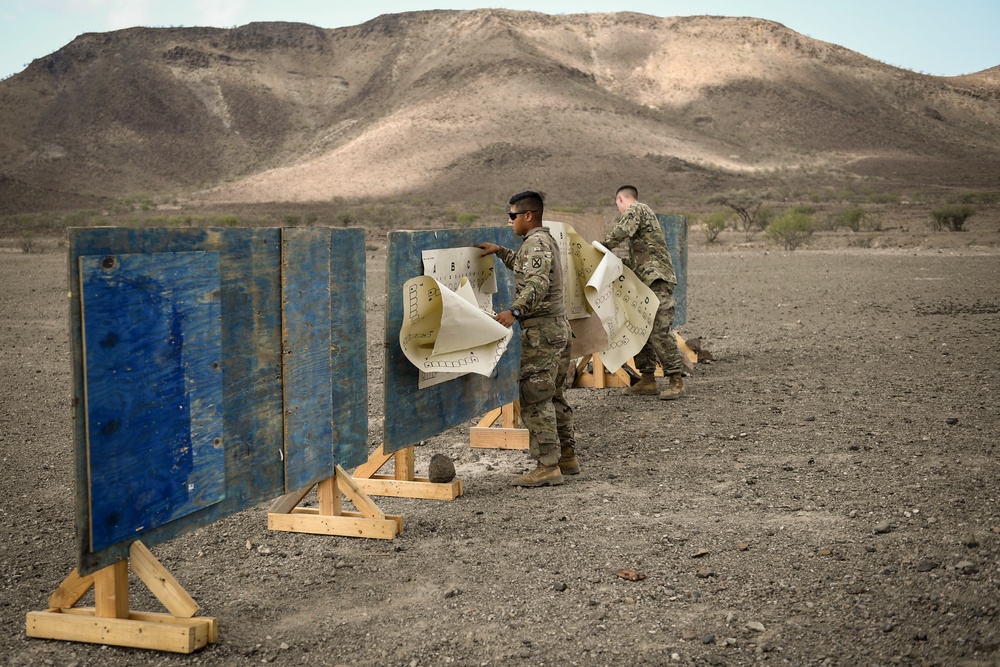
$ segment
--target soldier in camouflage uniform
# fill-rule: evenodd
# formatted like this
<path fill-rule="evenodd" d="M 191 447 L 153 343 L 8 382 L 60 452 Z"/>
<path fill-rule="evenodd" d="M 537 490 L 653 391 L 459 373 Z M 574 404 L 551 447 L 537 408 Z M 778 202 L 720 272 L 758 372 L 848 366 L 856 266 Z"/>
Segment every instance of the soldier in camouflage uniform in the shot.
<path fill-rule="evenodd" d="M 562 484 L 564 474 L 578 474 L 581 466 L 576 456 L 572 409 L 563 397 L 570 361 L 570 326 L 565 314 L 562 267 L 556 243 L 547 228 L 542 226 L 543 200 L 537 192 L 527 191 L 513 196 L 509 202 L 509 219 L 515 233 L 525 239 L 517 252 L 492 243 L 478 244 L 484 255 L 495 254 L 515 274 L 515 296 L 510 308 L 498 314 L 495 319 L 508 327 L 519 321 L 521 349 L 519 396 L 521 421 L 529 432 L 530 455 L 537 460 L 537 468 L 513 480 L 514 486 L 538 486 Z"/>
<path fill-rule="evenodd" d="M 686 393 L 681 375 L 683 367 L 676 340 L 671 331 L 675 304 L 673 296 L 676 278 L 662 229 L 654 213 L 648 206 L 637 201 L 638 193 L 634 186 L 622 185 L 616 193 L 616 204 L 621 215 L 604 240 L 604 245 L 611 249 L 627 241 L 628 256 L 624 261 L 656 295 L 660 301 L 649 338 L 643 348 L 635 357 L 635 363 L 642 376 L 640 382 L 623 390 L 626 395 L 657 395 L 664 400 L 676 399 Z M 660 393 L 654 376 L 657 358 L 668 381 L 668 386 Z"/>

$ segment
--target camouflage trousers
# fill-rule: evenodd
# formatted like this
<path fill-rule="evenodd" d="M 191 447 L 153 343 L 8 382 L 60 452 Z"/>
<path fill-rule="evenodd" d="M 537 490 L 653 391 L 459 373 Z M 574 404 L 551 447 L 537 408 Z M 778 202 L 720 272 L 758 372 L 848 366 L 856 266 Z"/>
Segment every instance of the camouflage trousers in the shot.
<path fill-rule="evenodd" d="M 654 373 L 658 360 L 665 376 L 682 372 L 683 366 L 676 340 L 671 331 L 674 318 L 675 302 L 673 296 L 673 287 L 664 280 L 655 280 L 649 287 L 656 295 L 660 302 L 654 320 L 649 338 L 644 346 L 634 358 L 636 368 L 642 373 Z"/>
<path fill-rule="evenodd" d="M 570 323 L 563 317 L 526 319 L 527 327 L 522 327 L 520 336 L 521 348 L 519 395 L 521 421 L 529 432 L 529 451 L 532 458 L 547 466 L 557 465 L 562 446 L 575 446 L 572 408 L 566 401 L 564 395 L 570 361 Z"/>

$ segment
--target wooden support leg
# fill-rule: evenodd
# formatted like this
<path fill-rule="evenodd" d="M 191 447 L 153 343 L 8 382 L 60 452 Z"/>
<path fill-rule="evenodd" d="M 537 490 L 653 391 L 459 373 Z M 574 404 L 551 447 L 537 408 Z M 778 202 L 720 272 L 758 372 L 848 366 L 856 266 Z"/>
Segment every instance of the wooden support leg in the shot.
<path fill-rule="evenodd" d="M 318 508 L 299 507 L 298 503 L 308 494 L 312 487 L 292 492 L 278 499 L 272 506 L 268 516 L 268 528 L 272 530 L 327 535 L 384 539 L 392 539 L 403 530 L 403 517 L 384 514 L 355 483 L 353 478 L 337 465 L 335 476 L 322 481 L 317 484 Z M 341 493 L 356 506 L 357 511 L 343 511 Z"/>
<path fill-rule="evenodd" d="M 116 563 L 88 576 L 80 576 L 75 569 L 49 598 L 50 608 L 44 612 L 28 612 L 26 634 L 31 637 L 92 643 L 184 653 L 190 653 L 218 640 L 218 627 L 214 618 L 194 617 L 199 607 L 175 579 L 140 541 L 130 546 L 130 558 Z M 170 614 L 129 611 L 128 571 L 130 563 L 133 571 L 168 610 Z M 96 607 L 78 609 L 75 605 L 93 587 Z"/>
<path fill-rule="evenodd" d="M 525 450 L 529 449 L 529 434 L 526 428 L 518 428 L 520 417 L 519 401 L 515 401 L 490 411 L 484 416 L 476 426 L 470 429 L 470 445 L 474 448 L 507 449 Z M 499 418 L 501 422 L 500 428 L 493 426 Z"/>
<path fill-rule="evenodd" d="M 611 372 L 606 369 L 599 353 L 595 353 L 582 358 L 577 367 L 577 373 L 574 387 L 591 388 L 626 387 L 630 385 L 628 373 L 621 369 Z M 588 373 L 584 370 L 588 364 L 592 363 L 592 371 Z"/>
<path fill-rule="evenodd" d="M 457 479 L 446 483 L 434 483 L 424 477 L 417 478 L 414 473 L 415 459 L 414 447 L 408 447 L 392 454 L 386 454 L 381 444 L 378 449 L 370 456 L 368 462 L 356 468 L 353 474 L 353 482 L 365 493 L 371 495 L 437 500 L 453 500 L 462 494 L 462 481 Z M 375 474 L 390 458 L 394 458 L 395 470 L 393 475 Z"/>

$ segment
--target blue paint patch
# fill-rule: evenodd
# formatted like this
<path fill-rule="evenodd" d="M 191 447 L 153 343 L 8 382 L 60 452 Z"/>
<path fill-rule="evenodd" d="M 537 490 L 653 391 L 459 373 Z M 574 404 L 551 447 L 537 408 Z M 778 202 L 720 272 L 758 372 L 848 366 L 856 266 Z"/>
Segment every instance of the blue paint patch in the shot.
<path fill-rule="evenodd" d="M 86 357 L 87 407 L 87 440 L 91 505 L 91 546 L 96 551 L 219 502 L 225 496 L 222 409 L 220 270 L 218 253 L 188 252 L 147 255 L 82 256 L 80 260 L 85 337 L 99 343 L 88 347 Z"/>

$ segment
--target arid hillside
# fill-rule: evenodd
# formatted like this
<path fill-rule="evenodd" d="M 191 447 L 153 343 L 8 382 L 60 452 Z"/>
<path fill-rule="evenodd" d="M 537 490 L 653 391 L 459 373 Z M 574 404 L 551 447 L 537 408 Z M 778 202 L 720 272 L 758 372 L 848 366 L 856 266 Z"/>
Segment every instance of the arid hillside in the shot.
<path fill-rule="evenodd" d="M 358 26 L 328 30 L 302 24 L 252 24 L 232 29 L 187 28 L 135 29 L 84 35 L 0 84 L 0 214 L 65 207 L 140 193 L 207 202 L 327 201 L 334 197 L 494 199 L 530 183 L 565 201 L 590 198 L 619 182 L 660 183 L 691 193 L 800 181 L 830 186 L 861 181 L 871 188 L 988 189 L 1000 187 L 1000 78 L 996 68 L 963 77 L 934 77 L 892 67 L 835 45 L 808 38 L 773 22 L 752 18 L 661 18 L 631 13 L 558 15 L 486 9 L 388 14 Z"/>

